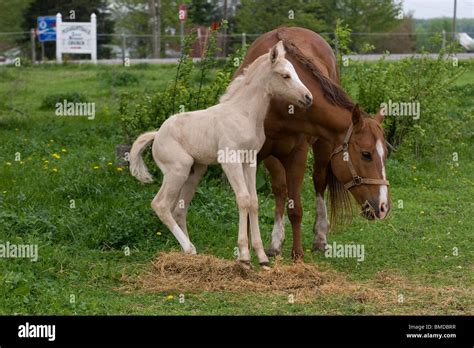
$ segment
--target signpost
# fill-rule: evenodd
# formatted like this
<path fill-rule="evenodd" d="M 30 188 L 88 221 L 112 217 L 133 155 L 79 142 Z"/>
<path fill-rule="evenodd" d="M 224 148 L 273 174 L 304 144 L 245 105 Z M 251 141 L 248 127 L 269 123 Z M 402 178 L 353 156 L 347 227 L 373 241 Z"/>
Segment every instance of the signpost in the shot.
<path fill-rule="evenodd" d="M 41 16 L 37 18 L 37 36 L 41 46 L 41 61 L 43 61 L 45 52 L 44 47 L 44 42 L 49 41 L 56 41 L 56 16 Z"/>
<path fill-rule="evenodd" d="M 91 54 L 91 59 L 93 63 L 97 63 L 97 46 L 96 23 L 96 15 L 92 13 L 90 22 L 62 22 L 62 17 L 59 12 L 56 17 L 56 59 L 58 63 L 62 62 L 62 53 L 83 54 Z"/>
<path fill-rule="evenodd" d="M 56 17 L 54 16 L 45 16 L 41 17 L 37 17 L 37 34 L 39 41 L 39 42 L 52 41 L 56 41 Z"/>
<path fill-rule="evenodd" d="M 183 56 L 184 52 L 184 24 L 187 18 L 187 8 L 185 4 L 181 4 L 179 7 L 179 12 L 178 16 L 180 21 L 180 26 L 181 46 L 181 53 Z"/>

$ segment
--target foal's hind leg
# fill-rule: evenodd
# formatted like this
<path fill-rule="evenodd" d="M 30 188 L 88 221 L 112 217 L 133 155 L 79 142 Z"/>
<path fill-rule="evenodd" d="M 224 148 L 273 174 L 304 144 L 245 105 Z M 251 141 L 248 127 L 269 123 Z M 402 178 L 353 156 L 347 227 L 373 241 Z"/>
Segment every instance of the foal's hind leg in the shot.
<path fill-rule="evenodd" d="M 272 190 L 275 200 L 275 217 L 272 235 L 271 243 L 265 254 L 272 256 L 280 255 L 282 250 L 282 245 L 285 238 L 285 232 L 284 228 L 285 224 L 284 219 L 285 203 L 287 196 L 286 180 L 285 169 L 281 163 L 276 157 L 271 156 L 264 160 L 265 167 L 267 168 L 271 176 Z"/>
<path fill-rule="evenodd" d="M 187 225 L 186 221 L 187 213 L 190 203 L 196 191 L 198 185 L 202 177 L 207 169 L 207 165 L 195 163 L 192 168 L 189 176 L 181 190 L 178 201 L 175 208 L 173 212 L 173 216 L 176 221 L 185 234 L 189 238 L 187 229 Z"/>

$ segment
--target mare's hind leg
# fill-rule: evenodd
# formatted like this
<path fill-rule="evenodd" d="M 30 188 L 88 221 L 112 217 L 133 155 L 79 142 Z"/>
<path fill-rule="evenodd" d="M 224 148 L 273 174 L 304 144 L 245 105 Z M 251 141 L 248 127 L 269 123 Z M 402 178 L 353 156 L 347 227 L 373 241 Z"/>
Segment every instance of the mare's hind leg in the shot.
<path fill-rule="evenodd" d="M 192 199 L 196 191 L 198 185 L 202 177 L 207 169 L 207 165 L 195 163 L 192 167 L 191 172 L 189 176 L 181 190 L 178 201 L 175 208 L 173 212 L 173 217 L 177 222 L 179 226 L 188 237 L 189 238 L 187 227 L 186 219 L 189 206 Z"/>
<path fill-rule="evenodd" d="M 276 157 L 270 156 L 264 160 L 265 167 L 267 168 L 271 176 L 272 184 L 272 190 L 275 200 L 275 217 L 270 246 L 266 251 L 267 256 L 273 256 L 280 255 L 282 250 L 282 245 L 285 238 L 284 221 L 285 202 L 287 197 L 286 178 L 285 169 L 281 163 Z"/>
<path fill-rule="evenodd" d="M 318 141 L 313 144 L 314 163 L 313 168 L 313 183 L 316 195 L 317 220 L 314 225 L 314 239 L 312 249 L 314 251 L 324 251 L 326 247 L 327 241 L 326 237 L 329 230 L 330 225 L 328 220 L 326 204 L 323 196 L 327 186 L 327 172 L 330 161 L 331 149 L 329 144 L 320 138 Z"/>
<path fill-rule="evenodd" d="M 301 225 L 303 213 L 300 190 L 303 182 L 306 165 L 306 160 L 309 146 L 305 139 L 301 139 L 305 143 L 300 143 L 283 161 L 283 165 L 285 166 L 288 192 L 288 203 L 287 212 L 292 226 L 293 234 L 292 258 L 294 261 L 303 260 L 304 255 L 301 238 Z"/>

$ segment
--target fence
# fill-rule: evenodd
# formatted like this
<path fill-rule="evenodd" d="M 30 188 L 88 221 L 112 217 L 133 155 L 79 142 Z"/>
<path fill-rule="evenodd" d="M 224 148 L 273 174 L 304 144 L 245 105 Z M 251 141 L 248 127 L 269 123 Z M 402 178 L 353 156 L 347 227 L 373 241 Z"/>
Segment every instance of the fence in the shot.
<path fill-rule="evenodd" d="M 387 51 L 399 54 L 409 54 L 427 52 L 435 53 L 452 41 L 453 33 L 447 32 L 427 32 L 423 33 L 351 33 L 352 44 L 351 48 L 354 54 L 375 53 L 383 53 Z M 98 58 L 100 60 L 147 59 L 152 57 L 152 35 L 118 34 L 97 34 Z M 29 60 L 39 61 L 55 59 L 55 42 L 39 43 L 33 32 L 12 32 L 8 33 L 0 33 L 0 62 L 10 62 L 16 57 L 20 56 Z M 236 34 L 220 35 L 218 41 L 220 48 L 220 55 L 231 53 L 238 48 L 255 40 L 260 34 L 243 34 Z M 176 58 L 180 56 L 181 48 L 181 39 L 179 35 L 161 35 L 161 58 Z M 335 42 L 333 33 L 320 33 L 330 43 Z M 68 59 L 84 59 L 88 56 L 72 56 Z M 206 41 L 205 34 L 200 40 Z M 474 36 L 472 32 L 467 35 Z M 366 51 L 367 46 L 370 50 Z"/>

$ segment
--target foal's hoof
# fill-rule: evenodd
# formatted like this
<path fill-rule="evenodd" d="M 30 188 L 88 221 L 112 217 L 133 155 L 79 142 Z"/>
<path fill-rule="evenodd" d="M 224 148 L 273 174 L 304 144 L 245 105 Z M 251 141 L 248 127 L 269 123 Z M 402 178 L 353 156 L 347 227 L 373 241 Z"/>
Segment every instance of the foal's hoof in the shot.
<path fill-rule="evenodd" d="M 263 270 L 268 271 L 272 269 L 269 266 L 269 262 L 261 262 L 260 265 Z"/>
<path fill-rule="evenodd" d="M 249 260 L 239 260 L 240 265 L 244 268 L 244 269 L 249 270 L 252 268 L 251 264 Z"/>
<path fill-rule="evenodd" d="M 279 250 L 275 249 L 271 247 L 266 250 L 265 251 L 266 255 L 270 257 L 275 257 L 281 254 L 281 250 Z"/>

